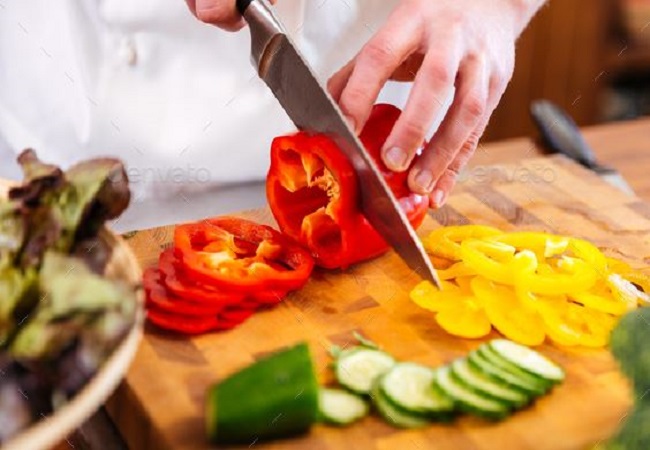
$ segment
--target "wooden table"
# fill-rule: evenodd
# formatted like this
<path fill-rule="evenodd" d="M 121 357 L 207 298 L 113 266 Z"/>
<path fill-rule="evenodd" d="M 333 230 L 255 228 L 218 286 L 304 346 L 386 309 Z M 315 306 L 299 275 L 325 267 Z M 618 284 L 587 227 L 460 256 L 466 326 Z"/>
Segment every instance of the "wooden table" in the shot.
<path fill-rule="evenodd" d="M 650 177 L 645 176 L 645 170 L 650 169 L 650 119 L 591 128 L 585 131 L 587 139 L 595 150 L 600 161 L 618 168 L 643 200 L 650 201 Z M 530 139 L 516 139 L 511 141 L 488 144 L 480 147 L 465 176 L 466 180 L 460 183 L 471 183 L 487 165 L 518 161 L 524 158 L 538 157 L 540 152 Z M 123 444 L 114 434 L 114 429 L 101 412 L 66 443 L 61 444 L 61 449 L 71 446 L 75 448 L 123 448 Z"/>

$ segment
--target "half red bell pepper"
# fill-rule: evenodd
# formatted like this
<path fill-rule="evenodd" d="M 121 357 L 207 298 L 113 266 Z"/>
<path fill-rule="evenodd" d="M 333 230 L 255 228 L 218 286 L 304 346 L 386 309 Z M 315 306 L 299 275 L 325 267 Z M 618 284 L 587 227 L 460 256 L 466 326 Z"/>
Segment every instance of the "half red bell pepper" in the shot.
<path fill-rule="evenodd" d="M 389 246 L 362 214 L 359 207 L 359 184 L 357 176 L 351 164 L 331 139 L 326 136 L 300 132 L 291 135 L 274 138 L 271 150 L 271 163 L 266 186 L 268 203 L 281 230 L 301 243 L 310 250 L 319 266 L 326 268 L 344 268 L 352 264 L 375 257 L 387 251 Z M 402 111 L 392 105 L 380 104 L 374 107 L 371 115 L 360 136 L 361 141 L 375 161 L 412 225 L 417 228 L 423 221 L 428 209 L 428 198 L 411 192 L 407 184 L 408 171 L 397 173 L 390 171 L 383 163 L 380 157 L 380 150 Z"/>

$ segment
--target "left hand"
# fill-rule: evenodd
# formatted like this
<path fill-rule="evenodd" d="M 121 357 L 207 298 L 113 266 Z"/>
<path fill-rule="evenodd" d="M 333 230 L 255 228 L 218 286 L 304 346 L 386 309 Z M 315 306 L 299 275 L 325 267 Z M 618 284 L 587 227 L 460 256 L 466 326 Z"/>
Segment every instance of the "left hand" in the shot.
<path fill-rule="evenodd" d="M 455 86 L 455 94 L 452 104 L 440 126 L 409 173 L 408 184 L 414 192 L 429 196 L 431 207 L 439 207 L 444 204 L 460 170 L 471 157 L 513 73 L 515 41 L 534 12 L 543 4 L 543 0 L 403 0 L 392 13 L 384 25 L 353 59 L 329 80 L 328 87 L 357 132 L 363 127 L 382 87 L 389 78 L 415 78 L 405 109 L 382 148 L 382 156 L 388 168 L 400 172 L 406 170 L 424 141 L 428 130 L 442 110 L 445 99 Z"/>

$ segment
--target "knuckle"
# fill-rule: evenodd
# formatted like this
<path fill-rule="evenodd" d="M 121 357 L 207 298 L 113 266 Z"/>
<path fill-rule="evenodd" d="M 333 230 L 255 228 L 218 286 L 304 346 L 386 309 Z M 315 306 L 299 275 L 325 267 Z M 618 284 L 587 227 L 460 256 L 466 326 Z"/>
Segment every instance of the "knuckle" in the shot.
<path fill-rule="evenodd" d="M 386 65 L 396 59 L 394 54 L 388 42 L 382 39 L 377 39 L 369 42 L 365 47 L 362 53 L 362 57 L 371 63 L 377 65 Z"/>
<path fill-rule="evenodd" d="M 215 24 L 221 24 L 233 20 L 233 15 L 228 9 L 224 7 L 222 3 L 217 2 L 217 3 L 201 6 L 196 8 L 196 17 L 201 21 L 206 23 Z"/>
<path fill-rule="evenodd" d="M 445 64 L 436 63 L 431 65 L 427 70 L 427 76 L 437 83 L 443 85 L 448 85 L 453 83 L 455 76 L 452 72 L 450 66 Z"/>
<path fill-rule="evenodd" d="M 356 83 L 351 83 L 346 86 L 341 98 L 341 106 L 347 114 L 353 114 L 353 115 L 363 108 L 366 103 L 371 103 L 370 98 L 369 91 L 366 86 L 361 86 Z"/>
<path fill-rule="evenodd" d="M 411 144 L 412 147 L 417 147 L 423 141 L 428 130 L 428 128 L 426 124 L 420 121 L 412 120 L 407 120 L 401 125 L 399 133 L 403 140 Z"/>
<path fill-rule="evenodd" d="M 463 114 L 466 122 L 470 124 L 476 123 L 479 119 L 483 117 L 486 111 L 486 107 L 485 102 L 481 95 L 474 94 L 467 97 L 463 103 Z"/>

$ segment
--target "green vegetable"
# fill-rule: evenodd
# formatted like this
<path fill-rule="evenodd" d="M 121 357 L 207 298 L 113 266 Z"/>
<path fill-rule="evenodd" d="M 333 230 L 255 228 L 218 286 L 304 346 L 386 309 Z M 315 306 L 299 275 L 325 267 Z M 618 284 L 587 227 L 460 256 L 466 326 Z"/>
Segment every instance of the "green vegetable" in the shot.
<path fill-rule="evenodd" d="M 210 440 L 216 443 L 239 443 L 252 445 L 258 440 L 285 437 L 306 432 L 317 419 L 319 404 L 319 390 L 310 354 L 306 344 L 302 343 L 277 353 L 250 366 L 220 382 L 209 390 L 206 400 L 206 417 L 207 433 Z"/>
<path fill-rule="evenodd" d="M 629 313 L 621 319 L 612 333 L 610 341 L 611 351 L 619 363 L 621 370 L 631 382 L 634 390 L 635 406 L 626 418 L 618 433 L 608 442 L 603 447 L 609 450 L 627 450 L 646 449 L 650 448 L 650 398 L 647 393 L 650 388 L 650 351 L 647 346 L 650 341 L 650 308 L 640 308 Z"/>
<path fill-rule="evenodd" d="M 417 428 L 426 426 L 430 423 L 426 418 L 406 412 L 397 408 L 387 399 L 385 395 L 379 387 L 380 378 L 371 391 L 371 398 L 377 410 L 386 422 L 396 427 L 403 428 Z"/>
<path fill-rule="evenodd" d="M 360 394 L 369 394 L 376 379 L 381 375 L 385 373 L 395 365 L 395 361 L 393 357 L 382 351 L 376 349 L 363 346 L 359 346 L 344 351 L 340 353 L 335 366 L 335 373 L 338 381 L 341 385 L 354 392 Z"/>
<path fill-rule="evenodd" d="M 447 395 L 434 388 L 435 370 L 418 364 L 410 363 L 400 363 L 395 366 L 381 378 L 379 386 L 386 399 L 397 409 L 406 413 L 431 419 L 446 418 L 454 412 L 454 402 Z"/>
<path fill-rule="evenodd" d="M 348 425 L 366 416 L 369 411 L 368 403 L 361 397 L 341 389 L 329 388 L 321 388 L 319 395 L 319 416 L 321 421 L 336 425 Z"/>
<path fill-rule="evenodd" d="M 459 382 L 451 375 L 451 370 L 447 365 L 436 371 L 435 383 L 442 392 L 451 398 L 458 406 L 463 411 L 482 417 L 493 420 L 503 419 L 510 414 L 510 406 L 505 402 L 492 399 L 478 393 Z"/>

